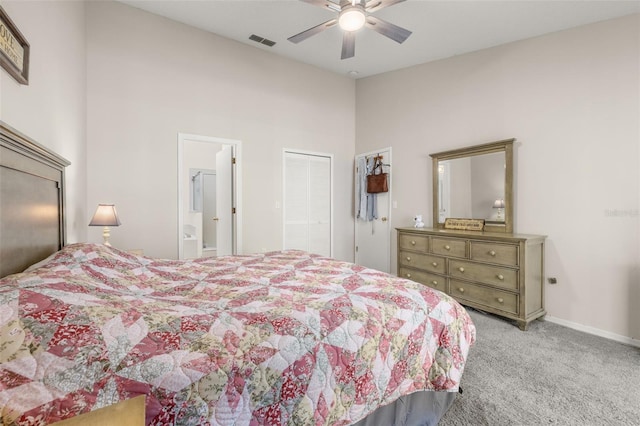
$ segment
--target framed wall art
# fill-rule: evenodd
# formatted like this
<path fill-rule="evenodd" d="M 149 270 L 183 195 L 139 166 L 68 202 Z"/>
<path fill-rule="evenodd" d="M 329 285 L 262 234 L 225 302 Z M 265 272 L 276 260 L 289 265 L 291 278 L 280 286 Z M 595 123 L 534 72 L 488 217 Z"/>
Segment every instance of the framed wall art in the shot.
<path fill-rule="evenodd" d="M 29 56 L 30 48 L 29 44 L 13 22 L 0 5 L 0 65 L 15 79 L 21 84 L 28 85 L 29 65 Z"/>

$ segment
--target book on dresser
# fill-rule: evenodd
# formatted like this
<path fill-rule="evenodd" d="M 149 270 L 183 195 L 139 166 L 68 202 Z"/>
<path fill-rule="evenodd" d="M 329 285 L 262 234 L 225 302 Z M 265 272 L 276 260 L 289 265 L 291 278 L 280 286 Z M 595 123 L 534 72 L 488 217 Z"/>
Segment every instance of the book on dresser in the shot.
<path fill-rule="evenodd" d="M 421 283 L 450 295 L 462 304 L 516 321 L 521 330 L 526 330 L 530 322 L 545 315 L 544 300 L 544 252 L 545 236 L 494 232 L 448 230 L 431 228 L 396 228 L 398 233 L 398 276 Z"/>

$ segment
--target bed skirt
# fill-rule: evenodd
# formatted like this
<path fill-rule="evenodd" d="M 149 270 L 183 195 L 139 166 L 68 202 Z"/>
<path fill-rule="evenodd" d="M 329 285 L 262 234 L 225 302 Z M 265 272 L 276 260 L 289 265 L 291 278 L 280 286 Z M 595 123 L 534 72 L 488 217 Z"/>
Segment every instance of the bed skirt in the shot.
<path fill-rule="evenodd" d="M 360 421 L 354 424 L 354 426 L 377 426 L 382 425 L 405 426 L 436 426 L 442 417 L 452 404 L 458 392 L 446 392 L 422 391 L 401 397 L 393 403 L 379 408 L 368 416 Z"/>

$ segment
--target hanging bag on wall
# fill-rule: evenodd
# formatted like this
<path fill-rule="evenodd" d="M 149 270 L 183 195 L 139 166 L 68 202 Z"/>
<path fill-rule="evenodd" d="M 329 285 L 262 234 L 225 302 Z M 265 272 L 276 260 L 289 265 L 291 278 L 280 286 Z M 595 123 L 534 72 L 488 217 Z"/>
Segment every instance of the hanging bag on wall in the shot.
<path fill-rule="evenodd" d="M 388 192 L 388 186 L 387 173 L 383 173 L 383 166 L 381 157 L 377 156 L 375 160 L 376 162 L 372 171 L 371 174 L 367 175 L 367 193 L 381 193 Z M 375 173 L 379 167 L 381 173 Z"/>

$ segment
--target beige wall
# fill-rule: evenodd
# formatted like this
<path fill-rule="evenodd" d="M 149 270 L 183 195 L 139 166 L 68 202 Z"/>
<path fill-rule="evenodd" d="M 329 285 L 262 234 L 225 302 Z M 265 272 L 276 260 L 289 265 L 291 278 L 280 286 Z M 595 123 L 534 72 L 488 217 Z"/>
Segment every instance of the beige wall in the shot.
<path fill-rule="evenodd" d="M 275 206 L 282 198 L 282 148 L 291 148 L 335 154 L 335 257 L 353 260 L 353 236 L 351 179 L 355 140 L 355 82 L 351 79 L 305 65 L 117 3 L 94 2 L 87 4 L 88 140 L 88 202 L 91 206 L 103 201 L 116 203 L 123 225 L 111 232 L 113 245 L 123 248 L 140 247 L 150 256 L 177 257 L 177 133 L 182 132 L 242 141 L 243 181 L 243 252 L 280 249 L 282 245 L 282 211 Z M 91 229 L 89 236 L 90 241 L 100 241 L 100 231 Z"/>
<path fill-rule="evenodd" d="M 547 276 L 557 277 L 558 285 L 545 285 L 547 313 L 558 320 L 640 340 L 640 304 L 639 249 L 640 83 L 639 16 L 635 15 L 552 34 L 364 79 L 357 80 L 356 152 L 365 152 L 379 145 L 393 143 L 394 167 L 393 192 L 399 208 L 393 214 L 393 227 L 411 225 L 414 214 L 422 213 L 429 224 L 431 215 L 431 167 L 429 153 L 512 137 L 518 138 L 515 150 L 515 227 L 518 232 L 548 235 L 546 254 Z M 421 189 L 414 182 L 422 182 Z"/>
<path fill-rule="evenodd" d="M 85 5 L 81 2 L 29 2 L 4 0 L 2 6 L 31 46 L 29 85 L 19 85 L 5 70 L 0 70 L 0 119 L 29 137 L 66 158 L 72 164 L 66 169 L 67 195 L 66 201 L 67 213 L 67 238 L 70 243 L 86 240 L 89 219 L 86 207 L 86 117 L 85 90 Z"/>

